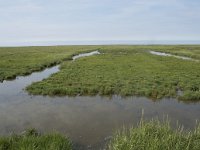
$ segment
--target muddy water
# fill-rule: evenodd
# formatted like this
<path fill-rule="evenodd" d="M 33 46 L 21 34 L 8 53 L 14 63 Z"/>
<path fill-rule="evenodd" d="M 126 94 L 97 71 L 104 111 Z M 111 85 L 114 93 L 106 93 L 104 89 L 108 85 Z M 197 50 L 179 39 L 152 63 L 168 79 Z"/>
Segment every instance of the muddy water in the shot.
<path fill-rule="evenodd" d="M 144 116 L 147 120 L 153 117 L 163 118 L 166 113 L 175 125 L 177 120 L 187 128 L 191 128 L 195 126 L 196 119 L 200 119 L 200 103 L 188 103 L 188 104 L 180 102 L 174 99 L 164 99 L 158 102 L 154 102 L 146 98 L 140 97 L 141 98 L 135 97 L 123 98 L 118 96 L 114 96 L 110 98 L 97 96 L 93 97 L 53 97 L 33 96 L 29 95 L 23 90 L 25 87 L 33 82 L 42 80 L 52 74 L 59 71 L 59 65 L 55 67 L 49 68 L 41 72 L 35 73 L 25 77 L 19 77 L 13 81 L 5 81 L 0 84 L 0 135 L 7 135 L 13 132 L 19 133 L 28 128 L 35 128 L 42 132 L 50 132 L 54 130 L 67 135 L 73 140 L 75 149 L 102 149 L 112 136 L 113 131 L 122 127 L 123 126 L 129 126 L 136 123 L 140 120 L 142 109 L 145 111 Z"/>

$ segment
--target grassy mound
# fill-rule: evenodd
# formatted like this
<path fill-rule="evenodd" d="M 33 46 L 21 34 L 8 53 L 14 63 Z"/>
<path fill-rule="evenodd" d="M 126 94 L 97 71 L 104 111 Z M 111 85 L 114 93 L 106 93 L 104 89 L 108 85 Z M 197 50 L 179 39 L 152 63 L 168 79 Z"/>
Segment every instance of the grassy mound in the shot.
<path fill-rule="evenodd" d="M 129 129 L 124 129 L 116 133 L 114 137 L 108 147 L 109 150 L 199 150 L 200 148 L 200 126 L 193 131 L 187 132 L 183 131 L 182 128 L 172 129 L 170 126 L 168 121 L 161 123 L 162 122 L 155 120 L 153 120 L 149 122 L 145 122 L 141 121 L 139 125 L 137 127 L 133 127 Z"/>
<path fill-rule="evenodd" d="M 0 137 L 0 150 L 70 150 L 72 149 L 72 145 L 68 138 L 65 137 L 61 135 L 54 133 L 45 135 L 41 135 L 34 130 L 28 130 L 30 131 L 26 131 L 23 135 L 13 135 L 9 137 Z"/>
<path fill-rule="evenodd" d="M 82 58 L 72 62 L 65 62 L 61 67 L 61 71 L 42 81 L 34 83 L 27 88 L 29 93 L 39 95 L 56 95 L 61 96 L 66 95 L 70 95 L 74 96 L 79 95 L 111 95 L 115 94 L 125 96 L 145 96 L 154 99 L 160 99 L 166 97 L 171 97 L 178 98 L 181 100 L 191 100 L 196 101 L 200 100 L 200 67 L 199 62 L 189 61 L 171 57 L 156 56 L 149 53 L 149 50 L 155 49 L 156 50 L 163 49 L 161 50 L 172 48 L 167 46 L 160 47 L 156 46 L 148 46 L 144 47 L 136 46 L 109 46 L 100 48 L 101 55 L 93 56 L 85 58 Z"/>

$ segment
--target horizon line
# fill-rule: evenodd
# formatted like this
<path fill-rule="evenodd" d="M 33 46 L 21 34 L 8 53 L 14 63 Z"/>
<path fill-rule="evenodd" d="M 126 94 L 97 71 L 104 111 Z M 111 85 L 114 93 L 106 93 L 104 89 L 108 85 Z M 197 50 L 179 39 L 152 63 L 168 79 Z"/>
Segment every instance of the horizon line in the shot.
<path fill-rule="evenodd" d="M 6 42 L 7 44 L 4 42 L 0 43 L 0 47 L 22 47 L 41 46 L 70 46 L 93 45 L 200 45 L 200 40 L 76 40 L 78 41 L 73 40 L 69 41 L 68 39 L 67 41 L 61 40 L 38 41 L 40 40 L 36 41 L 32 41 L 16 42 Z"/>

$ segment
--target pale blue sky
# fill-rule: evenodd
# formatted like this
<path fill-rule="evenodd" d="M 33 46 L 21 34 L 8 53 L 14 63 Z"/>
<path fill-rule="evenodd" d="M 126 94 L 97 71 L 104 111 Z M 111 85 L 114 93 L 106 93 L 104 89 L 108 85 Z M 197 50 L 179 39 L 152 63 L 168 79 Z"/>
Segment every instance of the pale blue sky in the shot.
<path fill-rule="evenodd" d="M 92 41 L 98 40 L 102 41 L 111 40 L 152 40 L 150 41 L 159 40 L 200 40 L 200 0 L 0 0 L 0 45 L 7 45 L 15 43 L 30 42 L 53 41 Z"/>

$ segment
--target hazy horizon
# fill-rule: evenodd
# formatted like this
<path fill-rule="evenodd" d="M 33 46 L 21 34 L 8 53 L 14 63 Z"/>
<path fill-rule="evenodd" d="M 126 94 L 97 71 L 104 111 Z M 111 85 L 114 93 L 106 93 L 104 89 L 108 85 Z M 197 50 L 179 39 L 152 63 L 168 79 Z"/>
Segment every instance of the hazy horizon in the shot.
<path fill-rule="evenodd" d="M 129 44 L 133 43 L 138 44 L 159 44 L 159 41 L 172 41 L 166 43 L 173 44 L 175 43 L 180 44 L 200 44 L 200 32 L 199 28 L 200 24 L 200 1 L 196 0 L 167 0 L 169 1 L 161 0 L 126 0 L 122 1 L 110 0 L 104 0 L 100 1 L 94 0 L 67 0 L 49 1 L 45 0 L 41 1 L 37 0 L 16 0 L 10 1 L 0 0 L 0 46 L 26 46 L 46 44 L 55 45 L 65 44 L 67 45 L 75 43 L 78 44 L 84 43 L 89 44 L 97 43 L 108 44 Z M 119 41 L 130 41 L 124 43 Z M 96 41 L 104 41 L 104 43 L 98 42 Z"/>
<path fill-rule="evenodd" d="M 20 42 L 12 43 L 1 45 L 1 43 L 0 42 L 0 47 L 13 47 L 18 46 L 16 47 L 25 46 L 55 46 L 72 45 L 200 45 L 200 41 L 177 41 L 163 40 L 153 41 L 149 40 L 137 41 L 129 41 L 121 40 L 123 41 L 117 40 L 118 41 L 113 40 L 109 40 L 111 41 L 38 41 Z"/>

